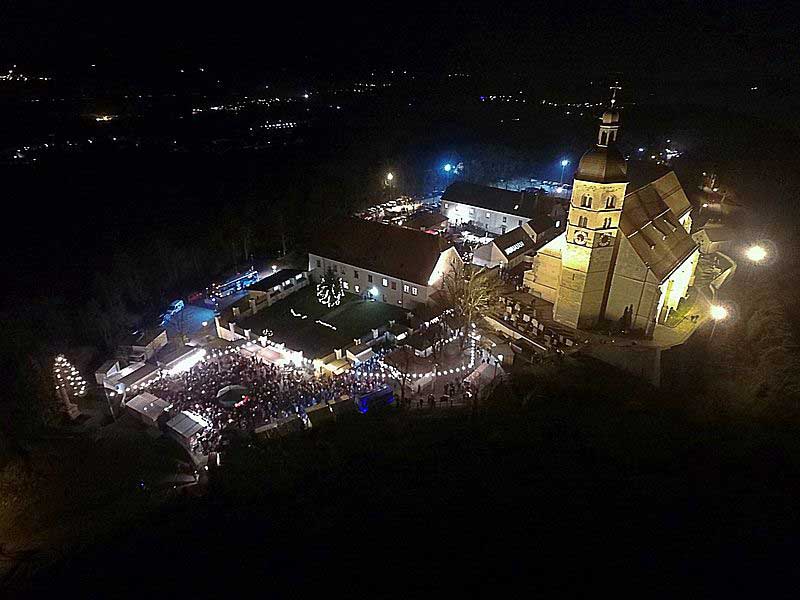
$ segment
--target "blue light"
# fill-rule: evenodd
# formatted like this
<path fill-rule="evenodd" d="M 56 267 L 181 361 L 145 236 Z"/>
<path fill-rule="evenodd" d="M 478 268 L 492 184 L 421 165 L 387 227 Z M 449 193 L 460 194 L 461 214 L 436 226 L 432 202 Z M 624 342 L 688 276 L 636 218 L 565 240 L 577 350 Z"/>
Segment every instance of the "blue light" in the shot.
<path fill-rule="evenodd" d="M 452 169 L 452 165 L 449 163 L 448 163 L 444 165 L 444 171 L 449 173 Z"/>
<path fill-rule="evenodd" d="M 567 159 L 563 159 L 561 162 L 561 166 L 564 167 L 565 167 L 570 164 L 570 161 Z"/>

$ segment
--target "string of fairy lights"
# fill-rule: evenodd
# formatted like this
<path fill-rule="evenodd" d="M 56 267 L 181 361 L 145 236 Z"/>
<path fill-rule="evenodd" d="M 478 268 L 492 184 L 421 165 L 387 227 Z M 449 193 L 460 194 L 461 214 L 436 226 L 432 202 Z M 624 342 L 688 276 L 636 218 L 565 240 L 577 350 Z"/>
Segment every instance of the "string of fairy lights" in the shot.
<path fill-rule="evenodd" d="M 385 362 L 380 352 L 372 366 L 362 371 L 359 364 L 355 366 L 354 373 L 357 378 L 378 375 L 384 381 L 389 377 L 399 380 L 404 378 L 417 379 L 452 375 L 465 374 L 472 370 L 476 363 L 476 354 L 477 342 L 480 338 L 473 322 L 471 331 L 466 334 L 469 340 L 469 360 L 455 366 L 446 369 L 437 364 L 433 369 L 420 372 L 403 373 L 400 369 Z M 247 342 L 242 346 L 234 346 L 222 349 L 204 350 L 195 356 L 177 371 L 181 371 L 207 359 L 218 360 L 229 355 L 239 353 L 244 349 L 252 351 L 260 346 L 284 353 L 288 350 L 284 343 L 277 343 L 270 339 L 272 331 L 264 329 L 264 335 L 259 337 L 258 344 L 252 340 Z M 81 382 L 78 386 L 80 396 L 85 393 L 85 383 L 75 369 L 61 356 L 56 358 L 57 378 L 57 390 L 60 381 L 71 384 Z M 145 381 L 130 386 L 132 393 L 145 391 L 151 386 L 166 377 L 174 374 L 174 370 L 159 370 Z M 454 309 L 449 309 L 420 325 L 419 330 L 435 325 L 454 313 Z M 464 336 L 465 332 L 458 330 L 449 337 L 436 342 L 444 345 L 449 344 Z M 290 358 L 289 363 L 311 369 L 315 361 L 305 358 L 297 360 Z M 114 396 L 118 394 L 112 390 L 108 396 Z"/>
<path fill-rule="evenodd" d="M 468 361 L 461 365 L 447 369 L 443 368 L 436 368 L 430 371 L 405 373 L 405 377 L 413 379 L 420 379 L 428 377 L 437 377 L 465 373 L 473 368 L 475 364 L 476 350 L 476 339 L 470 336 L 470 356 Z M 381 358 L 380 362 L 381 366 L 386 369 L 389 374 L 396 379 L 402 379 L 404 375 L 402 371 L 394 366 L 386 363 Z M 449 338 L 441 341 L 445 344 L 454 341 L 464 334 L 459 332 Z"/>
<path fill-rule="evenodd" d="M 86 382 L 75 367 L 62 355 L 57 355 L 54 360 L 53 374 L 55 387 L 56 392 L 63 392 L 69 397 L 80 396 L 84 396 L 87 390 L 86 386 Z"/>

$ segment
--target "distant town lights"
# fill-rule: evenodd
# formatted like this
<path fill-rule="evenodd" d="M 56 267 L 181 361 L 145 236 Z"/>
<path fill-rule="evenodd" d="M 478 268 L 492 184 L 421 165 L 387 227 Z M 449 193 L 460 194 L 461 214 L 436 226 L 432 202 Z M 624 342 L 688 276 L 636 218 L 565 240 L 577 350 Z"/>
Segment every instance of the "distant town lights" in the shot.
<path fill-rule="evenodd" d="M 392 172 L 388 172 L 390 173 L 387 173 L 386 178 L 387 181 L 391 181 L 394 179 L 394 175 Z"/>
<path fill-rule="evenodd" d="M 567 159 L 562 159 L 561 162 L 561 166 L 564 167 L 568 166 L 570 163 L 571 162 Z"/>
<path fill-rule="evenodd" d="M 452 169 L 452 165 L 450 163 L 446 163 L 443 168 L 445 172 L 449 173 Z"/>

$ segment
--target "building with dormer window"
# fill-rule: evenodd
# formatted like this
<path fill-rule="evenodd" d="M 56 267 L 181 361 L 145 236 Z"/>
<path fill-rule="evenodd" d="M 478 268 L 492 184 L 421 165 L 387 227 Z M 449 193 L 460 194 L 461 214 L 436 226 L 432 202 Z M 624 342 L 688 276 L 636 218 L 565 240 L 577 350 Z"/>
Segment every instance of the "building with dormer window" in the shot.
<path fill-rule="evenodd" d="M 630 327 L 651 334 L 656 323 L 662 322 L 688 292 L 699 256 L 697 245 L 691 237 L 690 204 L 678 179 L 669 168 L 649 163 L 627 163 L 616 146 L 620 126 L 619 113 L 612 108 L 602 115 L 596 145 L 584 154 L 575 173 L 566 231 L 541 248 L 534 258 L 532 269 L 525 273 L 524 285 L 534 295 L 554 304 L 553 316 L 556 321 L 573 328 L 588 329 L 603 321 L 630 319 Z"/>

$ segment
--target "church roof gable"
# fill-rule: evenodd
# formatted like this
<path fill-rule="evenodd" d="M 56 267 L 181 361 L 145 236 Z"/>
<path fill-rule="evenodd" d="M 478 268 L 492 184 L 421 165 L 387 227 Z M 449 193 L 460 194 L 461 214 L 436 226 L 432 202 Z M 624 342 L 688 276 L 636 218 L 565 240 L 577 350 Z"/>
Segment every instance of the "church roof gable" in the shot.
<path fill-rule="evenodd" d="M 696 244 L 685 230 L 663 197 L 664 189 L 654 182 L 626 195 L 620 221 L 620 229 L 640 258 L 659 280 L 663 282 L 676 269 L 695 251 Z"/>

